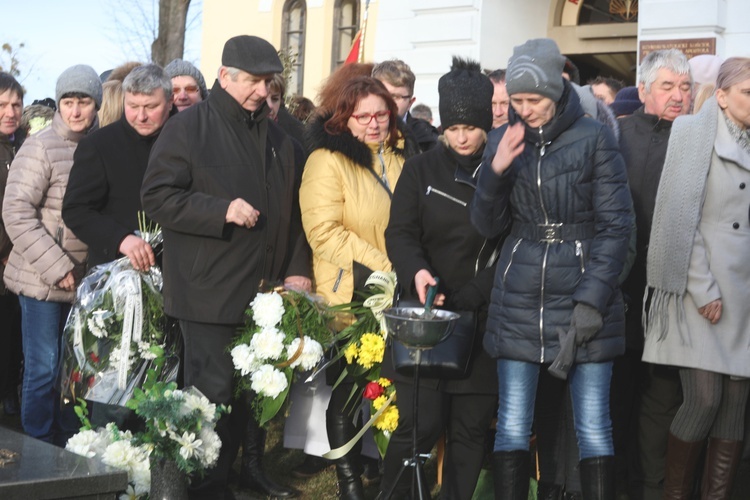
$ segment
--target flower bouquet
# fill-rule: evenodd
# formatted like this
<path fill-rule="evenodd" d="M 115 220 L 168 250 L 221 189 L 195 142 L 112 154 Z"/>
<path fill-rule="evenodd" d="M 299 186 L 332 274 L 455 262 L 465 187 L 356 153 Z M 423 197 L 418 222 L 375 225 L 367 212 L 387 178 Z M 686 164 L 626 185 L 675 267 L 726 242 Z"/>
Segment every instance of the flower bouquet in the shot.
<path fill-rule="evenodd" d="M 223 406 L 214 405 L 194 387 L 178 391 L 175 383 L 154 382 L 152 378 L 148 378 L 143 390 L 135 388 L 133 398 L 126 404 L 144 421 L 144 430 L 134 433 L 121 431 L 112 423 L 95 431 L 90 429 L 90 424 L 86 418 L 85 402 L 81 401 L 76 409 L 85 427 L 69 440 L 65 449 L 90 458 L 98 457 L 107 465 L 127 471 L 130 484 L 124 498 L 136 499 L 148 494 L 153 498 L 162 498 L 154 491 L 165 485 L 155 472 L 163 470 L 165 464 L 178 472 L 178 477 L 172 476 L 170 480 L 180 482 L 182 487 L 187 487 L 187 477 L 191 474 L 201 474 L 217 462 L 222 442 L 214 429 L 217 421 L 226 410 Z M 148 377 L 155 377 L 155 372 L 150 369 Z"/>
<path fill-rule="evenodd" d="M 276 415 L 286 400 L 295 370 L 299 368 L 303 371 L 311 370 L 319 364 L 323 357 L 325 345 L 329 345 L 333 337 L 329 324 L 333 316 L 321 302 L 306 294 L 281 288 L 267 293 L 258 293 L 246 311 L 246 321 L 240 336 L 230 350 L 239 381 L 238 390 L 253 390 L 258 395 L 254 400 L 256 414 L 260 425 L 264 425 Z"/>
<path fill-rule="evenodd" d="M 363 397 L 370 402 L 370 412 L 372 423 L 374 430 L 373 435 L 375 442 L 380 454 L 384 457 L 386 452 L 390 437 L 393 431 L 397 428 L 399 415 L 397 406 L 392 403 L 395 399 L 396 392 L 391 380 L 386 378 L 380 378 L 376 381 L 370 382 L 365 386 L 363 393 Z"/>
<path fill-rule="evenodd" d="M 121 432 L 113 422 L 105 427 L 97 430 L 87 429 L 81 431 L 69 439 L 66 445 L 67 450 L 88 458 L 98 458 L 106 465 L 127 472 L 129 484 L 125 494 L 127 499 L 135 499 L 144 497 L 150 492 L 151 478 L 149 464 L 149 457 L 152 449 L 146 445 L 135 445 L 132 434 L 127 431 Z"/>
<path fill-rule="evenodd" d="M 366 285 L 370 293 L 363 296 L 361 301 L 356 301 L 331 308 L 335 312 L 352 314 L 356 319 L 352 324 L 342 330 L 336 337 L 337 345 L 343 346 L 333 358 L 334 360 L 343 356 L 346 362 L 344 369 L 335 384 L 339 385 L 348 375 L 354 379 L 355 383 L 345 407 L 355 413 L 361 403 L 360 396 L 371 401 L 370 411 L 371 419 L 365 427 L 373 425 L 373 432 L 380 454 L 384 455 L 390 435 L 398 424 L 398 411 L 395 405 L 395 389 L 389 380 L 380 376 L 381 366 L 385 351 L 387 332 L 382 311 L 392 306 L 397 283 L 395 273 L 375 271 L 367 278 Z"/>
<path fill-rule="evenodd" d="M 126 256 L 115 261 L 93 267 L 78 286 L 76 301 L 68 317 L 64 330 L 65 341 L 62 366 L 59 379 L 61 394 L 74 400 L 80 398 L 110 404 L 125 405 L 135 389 L 143 384 L 148 370 L 154 370 L 159 380 L 174 380 L 177 372 L 180 336 L 177 324 L 165 316 L 163 311 L 161 270 L 154 266 L 146 272 L 135 271 Z M 140 236 L 155 247 L 161 243 L 162 237 L 158 228 L 145 228 L 146 222 L 142 219 Z"/>

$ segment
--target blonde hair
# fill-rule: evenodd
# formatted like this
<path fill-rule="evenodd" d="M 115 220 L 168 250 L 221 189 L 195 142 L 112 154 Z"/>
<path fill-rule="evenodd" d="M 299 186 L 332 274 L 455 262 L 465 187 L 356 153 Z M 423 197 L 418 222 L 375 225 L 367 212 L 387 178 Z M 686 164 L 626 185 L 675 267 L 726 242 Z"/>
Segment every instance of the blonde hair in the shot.
<path fill-rule="evenodd" d="M 712 83 L 703 83 L 698 86 L 693 103 L 693 113 L 697 113 L 705 102 L 707 100 L 713 95 L 716 89 L 715 85 Z"/>
<path fill-rule="evenodd" d="M 716 88 L 726 91 L 732 86 L 743 81 L 750 79 L 750 58 L 744 57 L 732 57 L 723 62 L 719 70 L 716 83 Z"/>
<path fill-rule="evenodd" d="M 101 127 L 108 125 L 120 119 L 124 110 L 124 96 L 122 88 L 122 82 L 119 80 L 110 80 L 102 84 L 102 103 L 98 113 L 99 125 Z"/>

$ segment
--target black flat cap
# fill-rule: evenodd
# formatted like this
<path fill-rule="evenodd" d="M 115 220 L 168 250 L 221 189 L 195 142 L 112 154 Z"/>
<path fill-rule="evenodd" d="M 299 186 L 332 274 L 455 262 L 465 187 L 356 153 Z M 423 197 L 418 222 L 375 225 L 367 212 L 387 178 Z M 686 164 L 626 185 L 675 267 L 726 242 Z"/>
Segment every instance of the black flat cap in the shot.
<path fill-rule="evenodd" d="M 284 70 L 276 50 L 270 43 L 263 39 L 258 37 L 246 35 L 241 35 L 229 39 L 225 44 L 222 55 L 222 65 L 240 69 L 255 75 L 263 75 L 276 73 L 280 73 Z"/>

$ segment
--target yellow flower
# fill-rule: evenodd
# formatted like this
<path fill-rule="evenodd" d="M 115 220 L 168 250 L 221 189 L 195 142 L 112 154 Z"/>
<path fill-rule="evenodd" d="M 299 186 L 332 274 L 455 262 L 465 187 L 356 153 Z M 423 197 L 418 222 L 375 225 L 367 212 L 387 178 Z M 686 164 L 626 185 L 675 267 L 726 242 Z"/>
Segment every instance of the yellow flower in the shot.
<path fill-rule="evenodd" d="M 382 363 L 385 347 L 384 339 L 380 335 L 372 333 L 366 333 L 361 336 L 360 342 L 361 346 L 358 353 L 358 363 L 363 367 L 367 369 L 371 368 L 376 363 Z"/>
<path fill-rule="evenodd" d="M 374 423 L 375 427 L 380 430 L 391 433 L 395 431 L 398 425 L 398 420 L 399 416 L 398 409 L 395 405 L 390 405 L 381 415 Z"/>
<path fill-rule="evenodd" d="M 382 395 L 373 400 L 372 405 L 375 411 L 379 410 L 385 403 L 387 400 L 386 396 Z"/>
<path fill-rule="evenodd" d="M 389 386 L 391 385 L 391 381 L 390 379 L 381 377 L 376 382 L 384 388 L 390 387 Z"/>
<path fill-rule="evenodd" d="M 345 348 L 344 355 L 348 364 L 352 364 L 353 360 L 358 357 L 358 348 L 356 343 L 351 343 Z"/>

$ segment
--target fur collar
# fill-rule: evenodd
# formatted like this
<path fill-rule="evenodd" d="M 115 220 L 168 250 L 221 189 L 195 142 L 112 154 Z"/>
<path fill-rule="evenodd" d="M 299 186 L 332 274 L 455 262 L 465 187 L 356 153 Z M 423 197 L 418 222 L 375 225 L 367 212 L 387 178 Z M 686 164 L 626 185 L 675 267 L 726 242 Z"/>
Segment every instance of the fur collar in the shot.
<path fill-rule="evenodd" d="M 348 131 L 342 134 L 336 135 L 332 135 L 325 130 L 324 124 L 332 115 L 328 115 L 311 118 L 305 130 L 305 144 L 308 154 L 312 153 L 314 150 L 322 148 L 333 152 L 337 152 L 342 154 L 356 164 L 364 168 L 373 169 L 373 150 L 366 144 L 358 140 Z M 394 148 L 396 154 L 400 155 L 404 154 L 403 150 L 398 148 Z"/>

